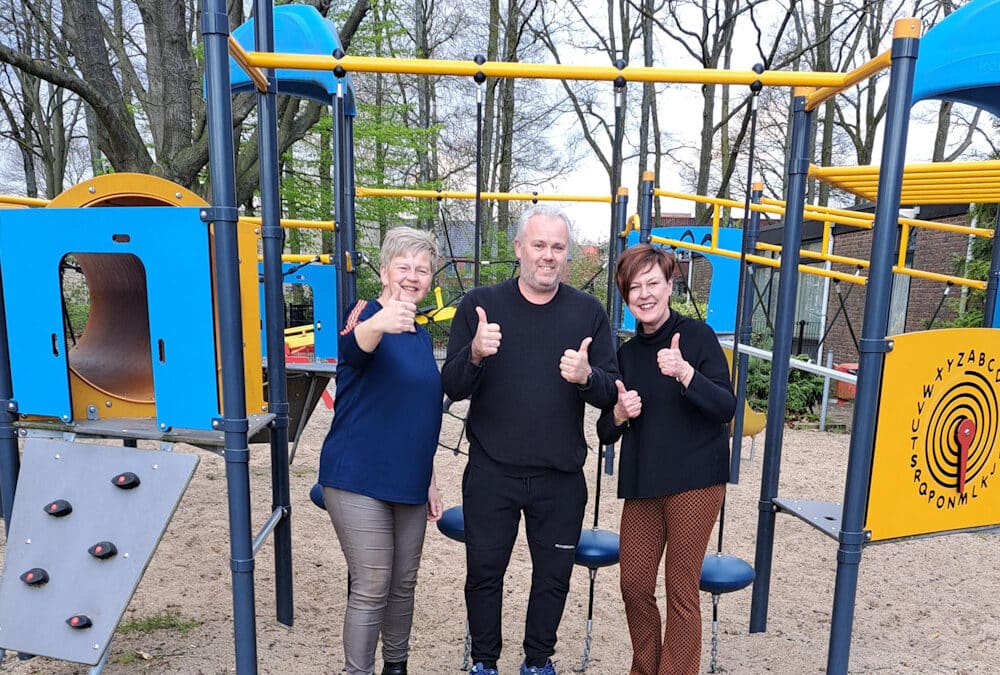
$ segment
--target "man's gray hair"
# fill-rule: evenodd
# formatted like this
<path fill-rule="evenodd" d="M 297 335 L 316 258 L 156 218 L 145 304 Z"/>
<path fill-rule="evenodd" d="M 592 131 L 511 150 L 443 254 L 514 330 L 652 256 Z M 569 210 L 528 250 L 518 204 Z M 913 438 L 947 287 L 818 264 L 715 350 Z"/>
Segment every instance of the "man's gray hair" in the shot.
<path fill-rule="evenodd" d="M 434 235 L 430 232 L 406 226 L 398 226 L 389 230 L 384 237 L 380 252 L 380 265 L 387 268 L 393 259 L 402 255 L 411 254 L 428 253 L 430 260 L 432 273 L 437 265 L 438 256 L 437 243 Z"/>
<path fill-rule="evenodd" d="M 521 213 L 517 223 L 516 240 L 520 240 L 523 233 L 528 222 L 532 217 L 539 216 L 557 217 L 562 219 L 566 226 L 568 233 L 571 229 L 571 222 L 569 217 L 564 210 L 557 206 L 549 204 L 544 204 L 540 203 L 532 206 Z"/>

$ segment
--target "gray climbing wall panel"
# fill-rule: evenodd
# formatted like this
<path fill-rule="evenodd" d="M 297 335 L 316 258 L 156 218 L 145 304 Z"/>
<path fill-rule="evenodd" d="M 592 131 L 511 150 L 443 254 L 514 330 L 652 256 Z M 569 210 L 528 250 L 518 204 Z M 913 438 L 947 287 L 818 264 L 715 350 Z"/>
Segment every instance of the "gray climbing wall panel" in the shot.
<path fill-rule="evenodd" d="M 99 662 L 198 464 L 198 455 L 30 438 L 25 443 L 0 587 L 0 647 L 27 653 L 93 665 Z M 31 586 L 20 577 L 36 567 L 47 572 L 48 582 Z M 88 551 L 102 542 L 112 542 L 118 553 L 103 560 Z M 63 499 L 73 508 L 70 514 L 58 517 L 50 513 L 49 504 Z M 138 477 L 139 485 L 128 490 L 115 484 L 116 478 L 128 472 Z M 90 627 L 74 628 L 66 622 L 80 614 L 89 618 Z"/>

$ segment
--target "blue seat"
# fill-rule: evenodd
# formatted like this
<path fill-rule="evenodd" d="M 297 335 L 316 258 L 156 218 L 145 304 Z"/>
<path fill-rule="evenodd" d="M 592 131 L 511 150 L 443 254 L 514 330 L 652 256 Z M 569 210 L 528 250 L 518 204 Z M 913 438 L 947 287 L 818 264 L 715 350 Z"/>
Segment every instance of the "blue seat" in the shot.
<path fill-rule="evenodd" d="M 575 563 L 590 569 L 595 569 L 616 564 L 619 560 L 619 534 L 610 531 L 595 529 L 583 529 L 575 553 Z"/>
<path fill-rule="evenodd" d="M 700 589 L 713 595 L 727 593 L 741 590 L 749 585 L 754 581 L 755 573 L 751 565 L 745 561 L 735 556 L 710 553 L 705 556 L 700 579 Z"/>
<path fill-rule="evenodd" d="M 441 517 L 437 522 L 437 526 L 440 532 L 450 539 L 465 543 L 464 514 L 461 504 L 449 508 L 444 511 Z"/>
<path fill-rule="evenodd" d="M 325 502 L 323 495 L 323 487 L 321 484 L 317 483 L 310 489 L 309 496 L 312 502 L 320 509 L 326 511 Z"/>
<path fill-rule="evenodd" d="M 730 555 L 724 555 L 718 552 L 708 554 L 704 557 L 700 580 L 700 590 L 711 593 L 713 605 L 711 656 L 709 672 L 716 673 L 718 648 L 719 625 L 718 620 L 718 605 L 721 594 L 737 591 L 747 587 L 754 581 L 755 573 L 751 565 L 740 558 Z"/>

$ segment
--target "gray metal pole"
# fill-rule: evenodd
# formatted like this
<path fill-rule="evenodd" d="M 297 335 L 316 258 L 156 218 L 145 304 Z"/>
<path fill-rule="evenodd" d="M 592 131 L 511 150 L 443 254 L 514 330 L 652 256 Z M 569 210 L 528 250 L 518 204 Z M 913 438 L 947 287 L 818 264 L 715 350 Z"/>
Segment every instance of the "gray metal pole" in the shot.
<path fill-rule="evenodd" d="M 267 70 L 268 92 L 257 92 L 259 168 L 262 225 L 265 315 L 266 319 L 268 409 L 275 416 L 269 428 L 271 458 L 272 512 L 282 514 L 273 531 L 274 544 L 276 619 L 287 626 L 293 625 L 293 614 L 291 514 L 288 448 L 289 410 L 284 352 L 284 311 L 283 278 L 281 257 L 284 249 L 284 231 L 280 225 L 281 209 L 278 172 L 279 158 L 277 137 L 276 84 L 273 70 Z M 274 52 L 272 0 L 255 0 L 255 43 L 260 51 Z"/>
<path fill-rule="evenodd" d="M 232 115 L 229 72 L 229 23 L 224 0 L 206 0 L 203 11 L 202 26 L 205 46 L 210 169 L 212 193 L 211 207 L 205 209 L 205 217 L 214 224 L 214 255 L 224 416 L 213 422 L 213 427 L 223 432 L 229 514 L 231 572 L 233 600 L 236 668 L 238 673 L 257 673 L 255 609 L 248 459 L 248 423 L 246 412 L 240 293 L 238 271 L 237 220 Z"/>
<path fill-rule="evenodd" d="M 806 88 L 795 88 L 792 100 L 792 127 L 785 215 L 770 382 L 770 391 L 766 422 L 755 558 L 755 579 L 752 591 L 750 633 L 766 631 L 776 508 L 772 499 L 777 498 L 788 380 L 798 283 L 798 268 L 810 145 L 814 113 L 806 109 Z"/>
<path fill-rule="evenodd" d="M 734 418 L 729 483 L 738 484 L 739 480 L 743 425 L 743 414 L 746 397 L 749 359 L 748 355 L 739 351 L 739 346 L 743 344 L 749 345 L 752 334 L 752 318 L 755 299 L 753 281 L 756 266 L 751 262 L 747 262 L 743 273 L 742 294 L 740 309 L 739 329 L 734 337 L 733 359 L 737 367 L 737 379 L 736 384 L 737 412 Z M 760 212 L 755 210 L 750 212 L 744 239 L 744 254 L 754 252 L 759 238 Z M 755 183 L 751 192 L 752 203 L 759 204 L 762 196 L 762 183 Z"/>
<path fill-rule="evenodd" d="M 898 237 L 897 225 L 914 75 L 919 44 L 919 20 L 902 19 L 896 22 L 891 54 L 892 62 L 887 100 L 886 130 L 884 134 L 862 334 L 859 344 L 859 369 L 837 560 L 837 567 L 827 672 L 834 675 L 847 673 L 859 567 L 865 537 L 864 526 L 880 390 L 885 354 L 892 346 L 886 339 L 890 311 L 894 253 Z"/>
<path fill-rule="evenodd" d="M 830 385 L 830 378 L 825 375 L 824 380 L 819 426 L 821 432 L 826 432 L 826 426 L 827 414 L 829 403 Z M 826 366 L 829 370 L 833 368 L 833 353 L 830 349 L 826 354 Z"/>

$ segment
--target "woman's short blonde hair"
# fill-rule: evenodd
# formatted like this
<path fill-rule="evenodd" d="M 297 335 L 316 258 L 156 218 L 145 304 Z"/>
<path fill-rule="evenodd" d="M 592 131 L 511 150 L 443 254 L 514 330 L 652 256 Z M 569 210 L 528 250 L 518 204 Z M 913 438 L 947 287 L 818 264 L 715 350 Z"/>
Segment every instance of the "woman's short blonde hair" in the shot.
<path fill-rule="evenodd" d="M 436 269 L 438 257 L 437 243 L 434 235 L 430 232 L 406 226 L 398 226 L 389 230 L 384 237 L 380 252 L 380 265 L 387 268 L 393 259 L 402 255 L 411 254 L 427 253 L 430 258 L 432 272 Z"/>

